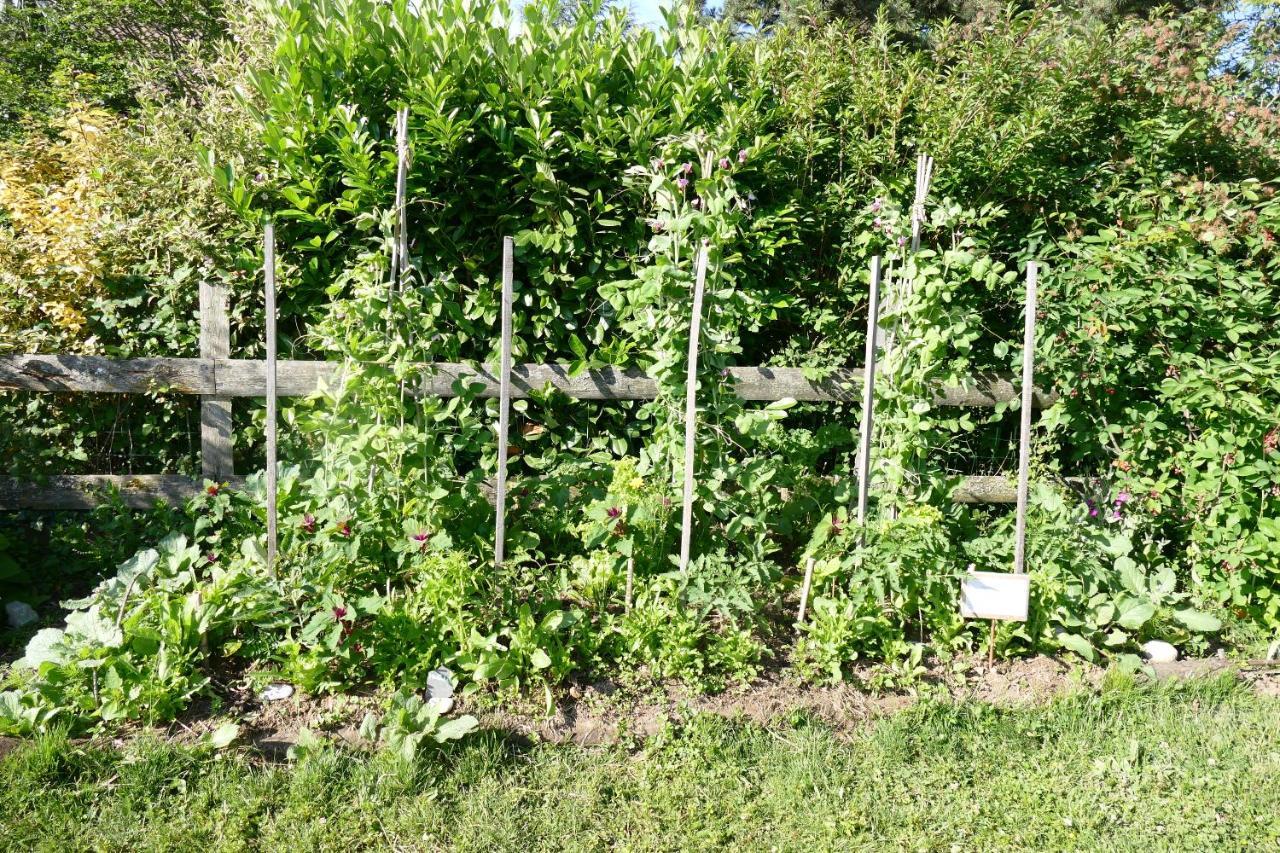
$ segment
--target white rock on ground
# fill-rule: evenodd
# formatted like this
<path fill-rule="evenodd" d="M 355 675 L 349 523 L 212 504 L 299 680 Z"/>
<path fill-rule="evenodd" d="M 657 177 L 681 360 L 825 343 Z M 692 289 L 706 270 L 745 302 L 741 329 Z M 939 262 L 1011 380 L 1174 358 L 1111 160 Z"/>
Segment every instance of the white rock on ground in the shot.
<path fill-rule="evenodd" d="M 265 702 L 278 701 L 286 699 L 293 695 L 294 689 L 292 685 L 281 683 L 273 683 L 259 693 L 259 700 Z"/>
<path fill-rule="evenodd" d="M 1152 663 L 1170 663 L 1178 660 L 1178 651 L 1174 646 L 1164 641 L 1152 640 L 1143 644 L 1142 653 L 1145 660 Z"/>
<path fill-rule="evenodd" d="M 38 620 L 38 613 L 28 604 L 21 601 L 12 601 L 5 604 L 5 609 L 8 626 L 13 629 L 19 629 Z"/>

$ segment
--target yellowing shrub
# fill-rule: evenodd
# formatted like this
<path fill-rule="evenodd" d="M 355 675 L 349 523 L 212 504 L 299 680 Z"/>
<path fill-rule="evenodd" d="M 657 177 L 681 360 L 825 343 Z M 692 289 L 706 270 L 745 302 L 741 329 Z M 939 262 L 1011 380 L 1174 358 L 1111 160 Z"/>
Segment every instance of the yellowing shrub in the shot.
<path fill-rule="evenodd" d="M 77 107 L 64 118 L 56 139 L 34 135 L 0 152 L 0 347 L 25 349 L 46 344 L 84 344 L 86 300 L 102 292 L 104 280 L 113 267 L 104 249 L 113 219 L 97 171 L 110 147 L 115 120 L 104 111 Z"/>

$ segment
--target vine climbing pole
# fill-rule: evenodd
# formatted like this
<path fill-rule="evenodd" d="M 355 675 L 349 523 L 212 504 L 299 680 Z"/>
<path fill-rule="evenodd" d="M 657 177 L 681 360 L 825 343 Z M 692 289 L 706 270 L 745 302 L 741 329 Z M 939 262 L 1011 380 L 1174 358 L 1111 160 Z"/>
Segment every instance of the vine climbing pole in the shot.
<path fill-rule="evenodd" d="M 267 562 L 268 572 L 273 575 L 276 571 L 277 543 L 277 398 L 276 378 L 277 352 L 275 257 L 274 223 L 269 219 L 265 222 L 264 239 L 264 259 L 266 372 L 265 377 L 266 409 L 266 470 Z"/>
<path fill-rule="evenodd" d="M 497 476 L 495 494 L 495 537 L 494 552 L 495 566 L 502 566 L 505 555 L 505 516 L 507 488 L 509 418 L 511 393 L 513 260 L 514 244 L 511 236 L 503 239 L 502 262 L 501 331 L 499 378 L 499 410 L 497 468 Z"/>
<path fill-rule="evenodd" d="M 697 371 L 701 318 L 709 253 L 708 243 L 704 239 L 697 257 L 687 367 L 684 448 L 683 487 L 680 565 L 681 570 L 687 568 L 690 558 L 696 441 L 696 405 Z"/>

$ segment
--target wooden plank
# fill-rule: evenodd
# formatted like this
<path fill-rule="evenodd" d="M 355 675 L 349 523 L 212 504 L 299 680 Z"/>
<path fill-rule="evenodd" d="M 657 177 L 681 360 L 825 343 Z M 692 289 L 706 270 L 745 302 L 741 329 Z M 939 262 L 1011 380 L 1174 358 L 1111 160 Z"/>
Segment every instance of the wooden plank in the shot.
<path fill-rule="evenodd" d="M 117 360 L 99 356 L 47 355 L 0 356 L 0 390 L 101 393 L 177 393 L 234 397 L 265 397 L 266 362 L 259 360 L 139 359 Z M 607 367 L 570 377 L 568 364 L 525 364 L 512 366 L 512 399 L 523 399 L 549 385 L 573 398 L 584 400 L 648 400 L 656 396 L 656 382 L 638 368 Z M 800 367 L 729 367 L 738 394 L 743 400 L 764 402 L 789 398 L 804 402 L 853 401 L 864 377 L 860 368 L 838 370 L 821 380 L 808 380 Z M 460 394 L 460 383 L 475 384 L 479 398 L 499 397 L 499 377 L 486 367 L 456 363 L 422 364 L 423 379 L 418 394 L 451 398 Z M 1018 399 L 1019 392 L 1009 377 L 998 374 L 975 374 L 963 385 L 939 388 L 931 402 L 939 406 L 986 408 Z M 343 366 L 338 363 L 282 360 L 277 362 L 277 397 L 309 396 L 317 391 L 322 383 L 334 384 Z M 1057 401 L 1057 393 L 1037 389 L 1033 403 L 1042 409 Z"/>
<path fill-rule="evenodd" d="M 149 509 L 160 501 L 179 506 L 205 489 L 201 480 L 179 475 L 63 475 L 50 477 L 38 482 L 11 477 L 0 477 L 0 511 L 31 510 L 88 510 L 107 502 L 110 491 L 118 491 L 125 505 L 137 509 Z M 236 488 L 243 484 L 243 478 L 231 477 L 229 483 Z"/>
<path fill-rule="evenodd" d="M 865 526 L 868 503 L 872 448 L 874 432 L 874 387 L 877 350 L 876 336 L 879 320 L 881 256 L 874 256 L 871 261 L 869 276 L 870 297 L 868 303 L 868 315 L 864 356 L 864 377 L 860 431 L 860 441 L 857 459 L 858 492 L 857 523 L 860 529 Z"/>
<path fill-rule="evenodd" d="M 86 510 L 105 502 L 105 490 L 113 487 L 120 490 L 126 505 L 137 508 L 150 508 L 158 499 L 177 504 L 196 495 L 204 488 L 202 480 L 178 475 L 139 474 L 135 475 L 58 475 L 37 482 L 13 477 L 0 477 L 0 511 L 31 510 Z M 968 504 L 1012 504 L 1016 502 L 1016 485 L 1009 477 L 1000 475 L 966 477 L 951 494 L 952 502 Z M 234 476 L 228 480 L 232 487 L 242 487 L 245 477 Z M 1086 482 L 1079 478 L 1067 478 L 1066 483 L 1074 487 L 1083 486 Z M 486 498 L 492 502 L 494 498 L 492 490 L 487 490 Z"/>
<path fill-rule="evenodd" d="M 1026 520 L 1029 485 L 1029 463 L 1035 351 L 1035 324 L 1036 318 L 1038 265 L 1034 261 L 1027 263 L 1026 282 L 1022 376 L 1022 389 L 1020 421 L 1018 483 L 1017 490 L 1017 507 L 1014 572 L 1021 575 L 1025 570 L 1026 532 Z"/>
<path fill-rule="evenodd" d="M 220 482 L 233 474 L 232 402 L 230 397 L 209 395 L 201 399 L 201 456 L 203 477 Z M 199 287 L 200 351 L 201 359 L 228 359 L 230 354 L 229 322 L 227 308 L 228 296 L 226 287 L 219 283 L 201 281 Z"/>
<path fill-rule="evenodd" d="M 113 359 L 101 356 L 57 354 L 0 355 L 0 390 L 14 390 L 50 393 L 129 393 L 144 394 L 164 392 L 207 395 L 216 392 L 214 365 L 200 359 L 170 358 Z"/>
<path fill-rule="evenodd" d="M 696 407 L 697 371 L 701 318 L 708 261 L 708 244 L 704 239 L 697 259 L 687 361 L 685 418 L 681 547 L 679 565 L 682 570 L 686 569 L 690 560 L 696 441 Z"/>
<path fill-rule="evenodd" d="M 266 356 L 265 384 L 266 388 L 266 461 L 267 567 L 269 574 L 275 574 L 277 550 L 277 403 L 276 382 L 277 342 L 274 222 L 269 219 L 265 222 L 264 245 L 265 332 Z"/>
<path fill-rule="evenodd" d="M 497 479 L 495 493 L 495 567 L 503 564 L 505 553 L 505 511 L 506 507 L 509 425 L 509 417 L 511 398 L 512 323 L 513 289 L 513 239 L 505 236 L 502 247 L 501 326 L 499 380 L 499 410 L 497 468 Z"/>

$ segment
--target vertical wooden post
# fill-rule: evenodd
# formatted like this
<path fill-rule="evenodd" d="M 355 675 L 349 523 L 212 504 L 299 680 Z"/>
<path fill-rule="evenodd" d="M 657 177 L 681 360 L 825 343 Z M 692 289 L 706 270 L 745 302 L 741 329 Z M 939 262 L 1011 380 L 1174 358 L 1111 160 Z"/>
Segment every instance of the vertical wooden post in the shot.
<path fill-rule="evenodd" d="M 696 441 L 696 406 L 697 372 L 701 317 L 708 260 L 708 243 L 704 239 L 697 259 L 687 365 L 684 452 L 684 472 L 680 564 L 681 570 L 687 568 L 690 558 Z"/>
<path fill-rule="evenodd" d="M 264 245 L 265 311 L 266 339 L 266 475 L 267 541 L 267 565 L 269 573 L 274 574 L 276 570 L 277 542 L 277 406 L 276 383 L 277 341 L 276 316 L 275 247 L 274 224 L 269 218 L 265 224 Z"/>
<path fill-rule="evenodd" d="M 634 559 L 630 557 L 627 560 L 626 582 L 625 589 L 625 611 L 629 613 L 632 607 L 633 595 L 634 563 Z"/>
<path fill-rule="evenodd" d="M 1033 403 L 1034 360 L 1038 265 L 1033 261 L 1028 263 L 1026 274 L 1026 286 L 1020 423 L 1019 462 L 1014 572 L 1018 574 L 1025 572 L 1026 529 L 1026 519 L 1029 485 L 1029 467 L 1031 420 Z"/>
<path fill-rule="evenodd" d="M 233 475 L 232 418 L 232 398 L 219 396 L 204 396 L 201 401 L 201 451 L 202 473 L 205 478 L 217 482 L 224 481 Z M 224 285 L 201 280 L 199 287 L 200 357 L 207 360 L 230 358 L 229 340 L 228 295 Z"/>
<path fill-rule="evenodd" d="M 502 267 L 501 330 L 499 380 L 500 385 L 498 439 L 498 463 L 496 493 L 495 550 L 495 566 L 502 566 L 505 554 L 505 508 L 507 489 L 507 478 L 511 367 L 512 353 L 513 256 L 514 244 L 511 236 L 503 239 Z"/>
<path fill-rule="evenodd" d="M 871 448 L 874 426 L 874 386 L 876 367 L 876 333 L 879 317 L 881 258 L 877 255 L 871 259 L 870 276 L 870 292 L 864 361 L 864 375 L 859 453 L 857 459 L 859 484 L 858 491 L 857 522 L 860 529 L 865 525 L 869 493 L 871 458 Z"/>
<path fill-rule="evenodd" d="M 406 213 L 407 199 L 407 175 L 409 160 L 408 140 L 407 133 L 408 108 L 404 107 L 397 112 L 395 129 L 397 156 L 397 169 L 395 195 L 396 215 L 394 241 L 395 260 L 393 267 L 397 280 L 397 288 L 403 290 L 403 280 L 409 268 Z"/>

